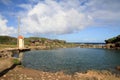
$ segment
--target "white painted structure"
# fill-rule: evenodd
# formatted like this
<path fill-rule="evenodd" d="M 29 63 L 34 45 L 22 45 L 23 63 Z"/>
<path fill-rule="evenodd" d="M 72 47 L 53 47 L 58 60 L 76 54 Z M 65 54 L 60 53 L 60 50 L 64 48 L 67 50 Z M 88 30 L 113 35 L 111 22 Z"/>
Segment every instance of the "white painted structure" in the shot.
<path fill-rule="evenodd" d="M 18 36 L 18 48 L 20 49 L 24 48 L 24 37 L 22 36 Z"/>

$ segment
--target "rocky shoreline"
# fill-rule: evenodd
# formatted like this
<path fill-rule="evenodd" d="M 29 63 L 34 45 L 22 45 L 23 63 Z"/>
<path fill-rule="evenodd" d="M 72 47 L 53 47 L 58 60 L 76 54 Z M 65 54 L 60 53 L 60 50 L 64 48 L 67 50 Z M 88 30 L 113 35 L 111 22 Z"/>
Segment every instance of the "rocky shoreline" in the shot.
<path fill-rule="evenodd" d="M 96 44 L 80 44 L 80 48 L 106 48 L 106 45 Z"/>
<path fill-rule="evenodd" d="M 6 74 L 1 77 L 0 76 L 0 80 L 118 80 L 120 79 L 120 75 L 112 74 L 111 72 L 107 71 L 98 71 L 90 70 L 85 73 L 80 73 L 76 72 L 75 74 L 71 75 L 63 73 L 62 71 L 53 73 L 51 72 L 46 72 L 30 69 L 19 66 L 17 66 L 12 70 L 11 70 Z"/>
<path fill-rule="evenodd" d="M 96 48 L 109 49 L 120 50 L 120 47 L 116 47 L 115 44 L 109 43 L 107 44 L 102 45 L 90 44 L 81 44 L 79 45 L 81 49 L 82 48 Z"/>

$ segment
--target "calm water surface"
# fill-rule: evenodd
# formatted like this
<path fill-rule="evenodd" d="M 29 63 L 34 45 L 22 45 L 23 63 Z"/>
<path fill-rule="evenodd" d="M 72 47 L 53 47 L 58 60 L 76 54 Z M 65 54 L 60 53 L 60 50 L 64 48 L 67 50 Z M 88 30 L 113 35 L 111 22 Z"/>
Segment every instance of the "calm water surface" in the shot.
<path fill-rule="evenodd" d="M 22 63 L 25 67 L 36 69 L 44 71 L 50 71 L 54 72 L 59 71 L 63 71 L 68 73 L 81 72 L 85 72 L 85 71 L 93 69 L 98 70 L 105 70 L 116 71 L 115 68 L 116 66 L 120 65 L 120 50 L 114 50 L 100 49 L 96 49 L 80 48 L 67 48 L 65 49 L 48 50 L 41 50 L 25 52 L 24 55 Z"/>

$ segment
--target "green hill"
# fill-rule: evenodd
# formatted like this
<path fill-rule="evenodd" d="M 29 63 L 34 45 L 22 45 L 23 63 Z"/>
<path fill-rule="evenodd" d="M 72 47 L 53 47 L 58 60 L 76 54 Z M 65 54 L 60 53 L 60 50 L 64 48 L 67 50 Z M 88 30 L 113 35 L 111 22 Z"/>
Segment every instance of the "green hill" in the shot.
<path fill-rule="evenodd" d="M 114 44 L 116 48 L 117 47 L 120 47 L 120 35 L 117 36 L 112 38 L 111 38 L 107 40 L 105 40 L 106 44 Z"/>
<path fill-rule="evenodd" d="M 17 44 L 17 39 L 15 37 L 5 36 L 0 36 L 0 44 L 2 44 L 13 45 Z"/>
<path fill-rule="evenodd" d="M 44 44 L 48 44 L 52 43 L 50 44 L 55 43 L 59 43 L 63 44 L 67 42 L 63 40 L 59 40 L 55 39 L 54 40 L 46 38 L 34 37 L 30 37 L 28 38 L 24 38 L 25 45 L 28 45 L 32 42 L 38 42 Z M 17 38 L 8 36 L 0 36 L 0 44 L 12 45 L 16 45 L 17 43 Z"/>

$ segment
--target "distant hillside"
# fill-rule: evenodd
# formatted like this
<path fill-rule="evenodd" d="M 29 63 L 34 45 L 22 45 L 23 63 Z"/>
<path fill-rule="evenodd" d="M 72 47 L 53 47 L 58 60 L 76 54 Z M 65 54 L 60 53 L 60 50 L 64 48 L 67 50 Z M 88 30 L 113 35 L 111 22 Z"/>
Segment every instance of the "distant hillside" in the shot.
<path fill-rule="evenodd" d="M 34 50 L 38 50 L 49 49 L 64 48 L 78 47 L 80 45 L 72 43 L 67 43 L 67 42 L 63 40 L 53 39 L 44 38 L 36 37 L 30 37 L 28 38 L 24 38 L 25 47 L 28 47 Z M 13 37 L 5 36 L 0 36 L 0 49 L 8 48 L 12 48 L 17 47 L 17 38 Z"/>
<path fill-rule="evenodd" d="M 47 45 L 60 44 L 65 44 L 67 42 L 63 40 L 59 40 L 55 39 L 54 40 L 46 38 L 34 37 L 28 37 L 30 38 L 25 38 L 25 44 L 28 45 L 32 45 L 37 46 L 44 45 L 48 46 Z"/>
<path fill-rule="evenodd" d="M 67 42 L 63 40 L 59 40 L 55 39 L 53 40 L 46 38 L 34 37 L 30 37 L 28 38 L 24 38 L 25 44 L 26 45 L 30 45 L 31 43 L 35 43 L 35 45 L 38 45 L 38 43 L 44 44 L 48 45 L 46 44 L 51 44 L 55 43 L 53 44 L 58 43 L 63 44 Z M 7 44 L 12 45 L 10 44 L 14 45 L 17 44 L 17 38 L 8 36 L 0 36 L 0 44 Z"/>
<path fill-rule="evenodd" d="M 5 44 L 12 45 L 17 44 L 17 39 L 15 37 L 5 36 L 0 36 L 0 44 Z"/>

